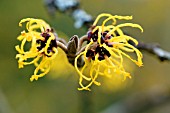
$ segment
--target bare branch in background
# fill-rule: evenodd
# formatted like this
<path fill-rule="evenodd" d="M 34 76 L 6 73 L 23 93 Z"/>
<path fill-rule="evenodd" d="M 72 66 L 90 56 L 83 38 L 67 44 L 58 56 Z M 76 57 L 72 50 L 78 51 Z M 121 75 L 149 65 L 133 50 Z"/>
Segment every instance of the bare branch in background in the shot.
<path fill-rule="evenodd" d="M 57 10 L 61 12 L 66 13 L 72 16 L 72 17 L 75 21 L 74 26 L 76 28 L 82 28 L 80 27 L 85 26 L 89 28 L 89 27 L 92 23 L 93 21 L 92 16 L 82 9 L 80 7 L 79 1 L 77 0 L 45 0 L 45 5 L 47 6 L 48 12 L 52 15 L 54 15 L 56 10 Z"/>
<path fill-rule="evenodd" d="M 160 61 L 164 61 L 169 60 L 170 62 L 170 52 L 168 52 L 162 49 L 159 45 L 160 44 L 153 43 L 149 43 L 139 42 L 139 43 L 136 47 L 135 44 L 133 42 L 129 41 L 129 43 L 133 45 L 137 48 L 141 50 L 146 51 L 158 57 L 159 60 L 160 58 Z"/>
<path fill-rule="evenodd" d="M 45 4 L 47 7 L 50 14 L 54 15 L 56 10 L 60 11 L 61 12 L 66 13 L 70 15 L 71 15 L 75 22 L 74 24 L 75 28 L 79 28 L 83 26 L 86 26 L 84 27 L 89 28 L 92 24 L 93 21 L 92 16 L 82 9 L 80 7 L 80 2 L 77 0 L 45 0 Z M 141 42 L 140 41 L 138 46 L 135 47 L 141 50 L 143 50 L 157 56 L 161 61 L 165 61 L 170 60 L 170 52 L 168 52 L 162 49 L 156 44 L 152 44 Z"/>

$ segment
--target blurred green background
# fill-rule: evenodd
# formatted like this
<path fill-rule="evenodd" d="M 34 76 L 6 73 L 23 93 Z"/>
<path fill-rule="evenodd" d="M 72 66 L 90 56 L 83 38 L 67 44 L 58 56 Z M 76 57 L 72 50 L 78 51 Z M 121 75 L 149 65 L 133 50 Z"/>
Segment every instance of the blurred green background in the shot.
<path fill-rule="evenodd" d="M 18 25 L 19 21 L 23 18 L 29 17 L 40 18 L 44 19 L 46 21 L 57 30 L 64 33 L 66 36 L 70 37 L 75 34 L 80 36 L 86 33 L 85 29 L 75 29 L 73 25 L 74 23 L 73 19 L 64 14 L 56 12 L 55 18 L 51 18 L 47 12 L 42 0 L 0 0 L 0 32 L 1 36 L 0 41 L 0 107 L 0 113 L 81 113 L 84 108 L 90 108 L 94 113 L 98 113 L 101 111 L 105 111 L 110 105 L 124 102 L 135 95 L 137 95 L 137 99 L 145 93 L 151 92 L 150 97 L 154 97 L 154 94 L 159 94 L 160 100 L 169 94 L 170 90 L 170 62 L 161 62 L 154 56 L 144 52 L 144 66 L 141 68 L 137 68 L 133 66 L 128 68 L 133 68 L 132 75 L 135 75 L 129 83 L 122 87 L 118 88 L 110 87 L 113 89 L 106 89 L 104 84 L 99 87 L 95 86 L 92 88 L 92 92 L 82 92 L 77 90 L 78 84 L 78 77 L 71 65 L 67 65 L 67 60 L 63 61 L 65 65 L 62 69 L 60 65 L 56 65 L 56 71 L 52 70 L 52 72 L 35 82 L 30 83 L 29 78 L 33 73 L 34 67 L 32 66 L 27 66 L 23 69 L 18 69 L 17 61 L 15 58 L 16 52 L 14 46 L 20 43 L 15 39 L 20 33 L 22 29 Z M 167 0 L 92 0 L 81 0 L 81 7 L 94 17 L 103 12 L 120 15 L 133 15 L 133 22 L 141 25 L 144 29 L 144 33 L 141 34 L 139 30 L 131 30 L 131 32 L 138 40 L 146 42 L 158 42 L 164 50 L 170 51 L 170 17 L 169 8 L 170 2 Z M 142 108 L 142 110 L 129 112 L 126 113 L 168 113 L 170 112 L 170 103 L 169 98 L 164 102 L 164 101 L 160 104 Z M 90 100 L 90 105 L 82 107 L 86 98 Z M 134 108 L 143 106 L 139 104 L 134 106 Z M 147 97 L 142 102 L 147 104 Z M 124 113 L 119 111 L 114 113 Z M 111 111 L 109 113 L 113 113 L 115 111 Z M 156 93 L 152 92 L 153 89 Z"/>

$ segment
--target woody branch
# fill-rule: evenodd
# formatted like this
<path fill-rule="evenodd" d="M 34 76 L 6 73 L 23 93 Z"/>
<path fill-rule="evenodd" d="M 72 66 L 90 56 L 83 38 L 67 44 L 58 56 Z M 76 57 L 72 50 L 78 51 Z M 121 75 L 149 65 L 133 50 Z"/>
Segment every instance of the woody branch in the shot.
<path fill-rule="evenodd" d="M 73 18 L 75 22 L 74 25 L 75 28 L 86 27 L 88 29 L 92 24 L 94 20 L 93 19 L 91 15 L 89 14 L 84 10 L 80 8 L 80 2 L 77 0 L 69 0 L 69 2 L 66 0 L 45 0 L 45 5 L 47 6 L 48 12 L 52 15 L 54 15 L 55 11 L 57 10 L 63 13 L 65 13 L 69 15 Z M 157 44 L 153 43 L 149 43 L 141 42 L 139 40 L 139 44 L 136 46 L 135 47 L 139 49 L 148 53 L 150 53 L 156 56 L 161 61 L 170 61 L 170 52 L 167 51 L 163 49 Z M 132 45 L 134 44 L 132 43 L 131 43 Z"/>

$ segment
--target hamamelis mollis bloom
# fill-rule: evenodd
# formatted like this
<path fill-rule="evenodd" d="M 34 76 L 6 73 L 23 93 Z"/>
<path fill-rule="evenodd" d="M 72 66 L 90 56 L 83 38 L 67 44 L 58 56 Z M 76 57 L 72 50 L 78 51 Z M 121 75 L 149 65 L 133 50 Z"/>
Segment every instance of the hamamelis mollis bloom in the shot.
<path fill-rule="evenodd" d="M 53 32 L 53 31 L 49 25 L 44 21 L 40 19 L 29 18 L 23 19 L 22 19 L 19 24 L 19 26 L 22 26 L 23 23 L 26 22 L 26 31 L 22 31 L 20 36 L 18 36 L 17 40 L 21 41 L 21 45 L 18 45 L 15 47 L 18 52 L 19 53 L 15 56 L 18 60 L 19 68 L 23 68 L 26 65 L 34 64 L 36 68 L 35 69 L 34 73 L 31 77 L 30 79 L 31 81 L 35 80 L 33 79 L 38 80 L 39 77 L 42 77 L 49 72 L 52 61 L 56 56 L 58 52 L 57 49 L 56 37 Z M 29 43 L 31 47 L 30 46 L 29 50 L 25 50 L 24 48 L 27 44 L 28 43 Z"/>
<path fill-rule="evenodd" d="M 84 51 L 77 55 L 75 59 L 75 67 L 77 71 L 80 76 L 79 81 L 80 86 L 79 90 L 89 90 L 91 89 L 89 87 L 93 84 L 100 85 L 100 82 L 96 81 L 99 75 L 106 76 L 113 76 L 111 75 L 115 74 L 118 76 L 123 76 L 122 80 L 125 80 L 128 76 L 128 78 L 132 78 L 131 77 L 130 73 L 126 72 L 123 65 L 123 57 L 126 57 L 136 64 L 136 65 L 141 66 L 143 65 L 142 60 L 142 55 L 140 51 L 132 45 L 128 43 L 128 41 L 132 41 L 137 45 L 138 45 L 138 41 L 130 36 L 127 35 L 123 33 L 122 28 L 127 26 L 131 27 L 138 28 L 143 32 L 143 30 L 141 26 L 137 24 L 129 23 L 117 24 L 117 20 L 131 20 L 133 16 L 120 16 L 116 15 L 114 16 L 110 14 L 100 14 L 96 19 L 93 24 L 93 25 L 89 30 L 87 34 L 88 36 L 88 43 Z M 83 56 L 85 64 L 84 65 L 80 70 L 77 65 L 77 60 L 82 56 Z M 137 57 L 136 59 L 131 57 L 128 53 L 135 53 Z M 101 25 L 98 25 L 99 20 L 104 17 L 105 17 L 105 19 L 102 23 Z M 89 68 L 88 74 L 85 74 L 86 67 L 87 68 Z M 88 82 L 84 83 L 84 81 L 85 80 Z"/>

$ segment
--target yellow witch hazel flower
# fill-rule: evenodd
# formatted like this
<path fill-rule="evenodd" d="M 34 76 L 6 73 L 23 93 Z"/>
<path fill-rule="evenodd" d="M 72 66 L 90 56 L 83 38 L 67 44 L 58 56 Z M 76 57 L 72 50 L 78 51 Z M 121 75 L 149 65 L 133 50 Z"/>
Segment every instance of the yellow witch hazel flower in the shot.
<path fill-rule="evenodd" d="M 31 77 L 30 79 L 31 81 L 35 80 L 33 79 L 38 80 L 39 77 L 42 77 L 49 72 L 52 61 L 56 56 L 58 52 L 57 49 L 56 37 L 53 32 L 53 31 L 48 24 L 44 21 L 40 19 L 29 18 L 23 19 L 22 19 L 19 24 L 19 26 L 22 26 L 23 23 L 26 22 L 26 31 L 21 32 L 21 35 L 17 38 L 20 42 L 21 40 L 21 45 L 18 45 L 15 47 L 18 52 L 19 53 L 15 56 L 18 60 L 19 68 L 23 68 L 26 65 L 34 64 L 36 68 L 35 69 L 34 73 Z M 31 46 L 29 49 L 29 50 L 24 49 L 24 48 L 27 44 L 28 42 Z"/>
<path fill-rule="evenodd" d="M 128 78 L 132 78 L 131 77 L 130 73 L 126 72 L 123 65 L 123 57 L 126 57 L 136 64 L 136 65 L 141 66 L 143 65 L 142 60 L 142 53 L 136 48 L 132 45 L 127 42 L 132 41 L 137 45 L 138 45 L 138 41 L 130 36 L 126 35 L 122 30 L 122 28 L 127 26 L 131 27 L 138 28 L 143 32 L 143 30 L 141 26 L 137 24 L 129 23 L 117 24 L 117 20 L 131 20 L 133 16 L 122 16 L 107 14 L 103 13 L 98 16 L 94 22 L 92 27 L 90 29 L 87 34 L 88 36 L 88 44 L 85 48 L 85 51 L 81 52 L 75 59 L 75 67 L 77 71 L 80 76 L 79 81 L 80 86 L 79 90 L 90 90 L 90 85 L 95 84 L 99 86 L 101 84 L 95 79 L 97 79 L 99 75 L 104 76 L 111 77 L 112 75 L 123 76 L 122 80 L 125 80 L 128 76 Z M 84 66 L 82 68 L 78 68 L 77 64 L 78 60 L 81 56 L 84 58 L 84 62 L 85 62 Z M 128 53 L 135 53 L 137 57 L 137 59 L 132 58 Z M 104 17 L 105 19 L 100 26 L 98 24 L 99 20 Z M 88 68 L 89 70 L 87 76 L 85 70 Z M 84 80 L 88 82 L 84 83 Z"/>

